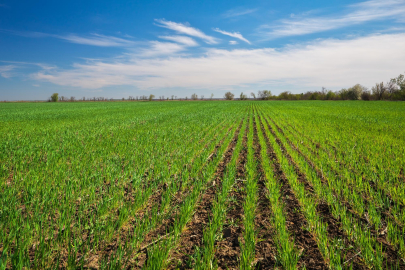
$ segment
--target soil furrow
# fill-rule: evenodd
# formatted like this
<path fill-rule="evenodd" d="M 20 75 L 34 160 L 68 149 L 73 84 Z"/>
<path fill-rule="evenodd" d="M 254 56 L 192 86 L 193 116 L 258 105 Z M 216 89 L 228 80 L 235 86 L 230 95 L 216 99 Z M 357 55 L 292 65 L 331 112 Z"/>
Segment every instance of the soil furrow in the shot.
<path fill-rule="evenodd" d="M 295 243 L 301 255 L 298 264 L 299 268 L 304 266 L 309 269 L 328 269 L 323 257 L 313 236 L 309 231 L 304 229 L 308 225 L 306 220 L 300 209 L 301 207 L 291 188 L 289 183 L 280 165 L 277 157 L 265 132 L 263 124 L 261 122 L 261 128 L 266 140 L 269 155 L 272 160 L 274 160 L 274 175 L 276 179 L 278 179 L 281 184 L 281 198 L 286 206 L 284 210 L 286 215 L 287 227 L 291 234 L 295 236 Z"/>
<path fill-rule="evenodd" d="M 375 236 L 378 243 L 382 245 L 383 250 L 386 254 L 386 262 L 390 265 L 396 265 L 398 261 L 403 268 L 403 263 L 394 248 L 387 239 L 387 233 L 382 233 L 384 229 L 377 231 L 371 226 L 367 218 L 360 216 L 355 212 L 350 203 L 340 196 L 334 192 L 333 192 L 336 197 L 344 204 L 349 212 L 360 221 L 361 224 L 370 231 L 371 235 Z M 319 179 L 327 186 L 328 181 L 324 175 L 314 163 L 304 154 L 284 135 L 284 136 L 291 147 L 297 151 L 305 160 L 316 172 Z M 387 218 L 387 214 L 381 211 L 381 222 L 386 228 L 387 224 L 386 220 Z M 366 204 L 370 204 L 371 203 L 366 197 L 362 196 L 363 199 Z M 279 130 L 281 130 L 271 118 L 271 120 L 273 123 L 282 134 L 285 134 Z M 300 173 L 298 168 L 296 168 L 297 174 Z M 328 211 L 324 213 L 330 213 L 328 205 Z M 322 208 L 325 210 L 325 207 Z"/>
<path fill-rule="evenodd" d="M 243 203 L 245 194 L 244 191 L 245 166 L 247 159 L 247 136 L 248 128 L 246 128 L 242 142 L 242 148 L 237 163 L 237 178 L 233 187 L 229 195 L 230 199 L 223 227 L 222 236 L 221 240 L 216 242 L 216 250 L 215 257 L 217 261 L 218 269 L 237 269 L 239 265 L 240 251 L 240 240 L 244 238 L 242 237 L 243 227 Z"/>
<path fill-rule="evenodd" d="M 217 193 L 220 189 L 222 180 L 226 167 L 230 161 L 237 142 L 240 130 L 242 126 L 243 120 L 242 120 L 236 131 L 234 136 L 225 153 L 222 160 L 218 166 L 215 173 L 215 177 L 211 184 L 211 186 L 206 189 L 201 198 L 201 202 L 197 205 L 193 216 L 186 229 L 184 230 L 175 250 L 170 254 L 170 264 L 167 269 L 189 269 L 192 263 L 190 258 L 195 253 L 196 247 L 202 246 L 204 227 L 209 223 L 209 219 L 212 215 L 212 204 L 215 199 Z"/>
<path fill-rule="evenodd" d="M 367 181 L 375 193 L 382 193 L 381 198 L 387 197 L 391 206 L 393 207 L 397 207 L 402 210 L 404 209 L 404 205 L 401 202 L 394 200 L 387 190 L 378 187 L 376 183 L 372 180 L 368 180 L 363 175 L 363 181 Z M 327 143 L 327 144 L 334 149 L 335 154 L 333 160 L 338 161 L 339 168 L 347 168 L 355 175 L 359 174 L 353 167 L 352 165 L 343 162 L 337 159 L 337 154 L 338 150 L 333 146 Z M 312 139 L 296 130 L 291 124 L 286 124 L 289 126 L 296 132 L 301 136 L 302 136 L 309 140 L 312 144 L 316 146 L 317 149 L 321 149 L 324 151 L 332 158 L 331 154 L 327 148 L 313 141 Z M 401 170 L 397 178 L 405 180 L 403 172 Z M 361 156 L 365 163 L 369 163 L 368 157 Z M 309 147 L 307 148 L 314 154 L 319 155 L 318 153 L 313 150 Z M 399 226 L 402 228 L 401 224 L 396 224 Z"/>
<path fill-rule="evenodd" d="M 261 146 L 259 142 L 257 131 L 257 124 L 254 118 L 253 127 L 254 125 L 254 138 L 253 138 L 255 154 L 255 159 L 257 160 L 259 177 L 258 186 L 258 201 L 257 212 L 255 220 L 255 226 L 258 233 L 257 237 L 259 240 L 255 248 L 256 258 L 254 262 L 256 264 L 255 269 L 268 269 L 273 268 L 276 264 L 276 245 L 272 237 L 275 235 L 274 229 L 271 225 L 271 219 L 272 213 L 269 199 L 267 197 L 268 192 L 265 183 L 264 172 L 260 161 L 261 159 Z"/>
<path fill-rule="evenodd" d="M 115 252 L 121 243 L 128 242 L 134 234 L 134 228 L 140 224 L 145 216 L 149 216 L 153 209 L 160 209 L 162 203 L 164 192 L 166 192 L 169 183 L 174 181 L 180 184 L 179 189 L 181 188 L 182 181 L 177 180 L 182 177 L 176 173 L 172 175 L 169 182 L 159 183 L 158 186 L 153 188 L 153 192 L 142 205 L 137 211 L 136 209 L 133 217 L 129 217 L 125 223 L 108 243 L 102 244 L 100 250 L 96 252 L 91 252 L 85 255 L 85 266 L 90 267 L 95 267 L 98 265 L 97 261 L 102 257 L 110 257 Z M 138 195 L 133 193 L 132 181 L 124 185 L 124 198 L 127 204 L 133 203 Z M 148 176 L 152 178 L 151 171 L 153 175 L 153 166 L 150 166 L 145 172 L 142 178 L 144 179 L 142 184 L 144 189 L 149 187 L 147 186 L 153 182 L 151 179 L 145 182 Z M 200 142 L 204 141 L 208 138 L 205 148 L 218 136 L 210 137 L 208 132 Z M 91 239 L 89 242 L 93 242 L 93 236 L 88 229 L 88 234 Z M 193 159 L 203 151 L 203 149 L 196 153 Z M 67 260 L 66 256 L 60 258 L 63 262 Z M 179 201 L 175 200 L 175 204 L 171 203 L 173 208 Z M 77 254 L 78 259 L 84 256 L 81 254 Z M 87 239 L 86 235 L 83 235 L 83 241 Z M 219 148 L 217 144 L 214 153 Z M 164 213 L 160 213 L 163 217 L 164 217 Z"/>
<path fill-rule="evenodd" d="M 182 190 L 180 187 L 177 192 L 177 193 L 172 196 L 176 199 L 172 201 L 172 211 L 170 213 L 168 218 L 164 218 L 161 222 L 158 228 L 156 228 L 148 233 L 147 233 L 141 246 L 145 247 L 150 243 L 152 243 L 158 239 L 166 236 L 173 226 L 175 217 L 178 213 L 178 210 L 177 206 L 180 205 L 187 196 L 187 195 L 191 193 L 193 187 L 192 186 L 187 189 Z M 137 259 L 130 264 L 135 265 L 135 269 L 140 269 L 146 263 L 147 259 L 147 249 L 142 249 L 136 258 Z M 225 135 L 221 140 L 215 147 L 214 151 L 209 155 L 214 157 L 217 153 L 220 147 L 226 139 L 227 135 Z M 208 159 L 205 165 L 212 161 L 214 159 Z M 230 127 L 227 132 L 229 133 L 233 128 Z M 179 184 L 182 185 L 182 181 L 180 179 Z M 205 166 L 200 169 L 203 170 Z"/>
<path fill-rule="evenodd" d="M 356 256 L 356 252 L 350 249 L 351 246 L 354 247 L 354 243 L 350 240 L 344 232 L 343 232 L 340 219 L 334 218 L 331 211 L 330 205 L 323 201 L 319 201 L 317 208 L 318 213 L 324 222 L 328 224 L 327 234 L 330 239 L 334 239 L 338 241 L 342 241 L 345 245 L 343 247 L 347 249 L 343 255 L 344 258 L 352 258 L 351 262 L 356 268 L 354 269 L 367 269 L 364 265 L 360 258 Z M 305 185 L 306 190 L 316 196 L 312 187 L 308 182 L 305 176 L 299 169 L 294 162 L 282 143 L 277 136 L 269 123 L 267 119 L 265 119 L 267 126 L 269 130 L 276 139 L 276 141 L 285 154 L 290 163 L 294 168 L 298 177 L 298 180 Z"/>
<path fill-rule="evenodd" d="M 385 256 L 384 261 L 384 265 L 389 265 L 395 267 L 398 265 L 401 270 L 404 264 L 393 247 L 390 245 L 386 239 L 386 235 L 382 235 L 371 227 L 367 219 L 360 216 L 356 213 L 348 202 L 343 200 L 339 200 L 356 219 L 366 228 L 370 231 L 371 235 L 374 235 L 377 242 L 382 245 Z M 339 222 L 340 224 L 340 220 L 333 218 L 330 206 L 325 202 L 321 200 L 321 208 L 317 207 L 321 216 L 328 224 L 332 231 L 341 233 L 334 237 L 342 240 L 350 245 L 351 242 L 341 229 L 332 229 L 336 226 L 336 228 L 341 228 L 341 226 L 337 225 L 335 221 Z M 270 131 L 276 139 L 277 142 L 283 150 L 290 163 L 294 168 L 298 176 L 300 181 L 303 181 L 306 185 L 310 185 L 304 174 L 300 170 L 292 158 L 287 152 L 282 142 L 277 137 L 267 119 L 266 120 L 267 125 Z M 318 170 L 316 170 L 318 176 L 323 184 L 327 185 L 327 180 L 322 173 Z M 310 166 L 316 168 L 311 161 L 307 159 L 305 155 L 298 151 L 305 159 Z M 345 257 L 347 258 L 351 256 L 354 256 L 353 251 L 349 250 Z M 361 261 L 356 262 L 356 260 L 353 260 L 356 265 L 360 266 Z M 333 193 L 336 198 L 340 198 L 333 190 Z M 292 143 L 292 147 L 295 148 L 293 144 Z M 326 211 L 325 205 L 328 209 Z M 330 231 L 328 228 L 328 233 Z M 313 191 L 312 186 L 311 189 Z"/>

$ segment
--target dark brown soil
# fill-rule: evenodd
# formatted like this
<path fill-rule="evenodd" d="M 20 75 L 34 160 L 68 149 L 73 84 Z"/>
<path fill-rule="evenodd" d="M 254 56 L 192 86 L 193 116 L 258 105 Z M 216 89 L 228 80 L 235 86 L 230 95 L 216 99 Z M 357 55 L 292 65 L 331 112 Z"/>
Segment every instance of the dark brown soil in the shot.
<path fill-rule="evenodd" d="M 222 239 L 216 242 L 216 250 L 215 257 L 217 260 L 218 269 L 238 269 L 240 254 L 240 240 L 242 240 L 242 234 L 244 229 L 242 219 L 243 221 L 243 203 L 245 195 L 244 191 L 245 181 L 245 166 L 247 158 L 247 134 L 248 128 L 246 128 L 243 138 L 241 152 L 238 159 L 237 172 L 237 178 L 232 190 L 229 194 L 230 201 L 229 203 L 222 233 Z"/>
<path fill-rule="evenodd" d="M 340 220 L 335 219 L 331 212 L 328 204 L 321 202 L 317 205 L 317 214 L 322 217 L 322 220 L 327 223 L 327 230 L 328 238 L 337 240 L 342 249 L 342 259 L 343 263 L 347 262 L 345 265 L 348 267 L 352 266 L 354 270 L 355 269 L 368 269 L 363 263 L 357 253 L 359 253 L 352 248 L 356 245 L 344 234 L 342 229 Z"/>
<path fill-rule="evenodd" d="M 203 237 L 204 229 L 209 222 L 209 219 L 212 215 L 212 204 L 215 199 L 216 193 L 220 190 L 223 176 L 225 170 L 232 157 L 233 152 L 237 143 L 238 137 L 243 121 L 242 120 L 235 133 L 235 134 L 215 172 L 215 178 L 203 194 L 201 198 L 201 202 L 197 205 L 192 219 L 184 230 L 177 246 L 170 255 L 170 264 L 168 269 L 188 269 L 192 264 L 191 257 L 195 252 L 197 247 L 201 246 L 203 242 Z"/>
<path fill-rule="evenodd" d="M 274 229 L 271 225 L 271 219 L 272 213 L 269 199 L 267 197 L 268 191 L 265 184 L 264 172 L 261 163 L 261 146 L 258 138 L 256 121 L 254 121 L 254 136 L 253 140 L 255 153 L 254 153 L 258 166 L 258 203 L 255 221 L 255 226 L 258 233 L 257 236 L 259 240 L 255 248 L 255 269 L 273 269 L 277 263 L 275 259 L 276 257 L 276 245 L 273 239 L 275 233 Z"/>
<path fill-rule="evenodd" d="M 343 241 L 344 244 L 342 245 L 346 252 L 342 252 L 343 258 L 341 259 L 351 259 L 350 261 L 356 268 L 354 269 L 367 269 L 361 262 L 360 258 L 349 248 L 354 246 L 354 245 L 343 232 L 341 225 L 339 220 L 335 219 L 331 213 L 329 205 L 321 201 L 317 206 L 317 212 L 324 222 L 328 223 L 328 235 L 329 239 L 334 239 Z M 312 194 L 315 192 L 312 187 L 308 182 L 305 176 L 298 168 L 289 155 L 288 155 L 286 150 L 282 143 L 276 135 L 269 124 L 266 119 L 267 126 L 279 145 L 282 149 L 286 156 L 289 160 L 290 164 L 293 165 L 298 176 L 298 180 L 305 185 L 305 189 Z"/>
<path fill-rule="evenodd" d="M 340 168 L 348 168 L 349 171 L 355 175 L 359 174 L 355 168 L 350 164 L 343 163 L 341 160 L 338 160 L 337 155 L 338 151 L 334 145 L 328 144 L 334 151 L 334 156 L 332 156 L 327 148 L 313 141 L 312 139 L 298 131 L 297 129 L 290 124 L 286 124 L 294 130 L 298 135 L 303 136 L 309 140 L 311 144 L 316 146 L 317 150 L 316 152 L 310 147 L 307 148 L 315 155 L 319 155 L 318 148 L 319 148 L 326 152 L 332 158 L 337 161 Z M 397 201 L 393 200 L 390 194 L 385 190 L 377 187 L 376 183 L 371 180 L 366 179 L 363 175 L 363 181 L 367 181 L 375 192 L 382 194 L 382 197 L 387 197 L 392 207 L 398 206 L 401 210 L 404 208 L 404 205 Z M 403 168 L 397 178 L 405 180 L 404 173 L 403 175 Z M 366 163 L 369 163 L 369 159 L 364 156 L 360 156 Z M 272 122 L 276 125 L 278 129 L 282 132 L 275 122 L 272 119 Z M 367 198 L 364 193 L 363 196 L 366 200 Z M 389 207 L 388 209 L 382 209 L 389 212 Z M 401 224 L 397 224 L 398 226 L 402 228 Z M 395 223 L 395 218 L 391 220 Z M 335 172 L 337 176 L 339 174 Z"/>
<path fill-rule="evenodd" d="M 167 236 L 174 223 L 174 218 L 177 214 L 177 210 L 171 213 L 169 218 L 163 220 L 159 226 L 159 227 L 152 231 L 147 234 L 142 244 L 142 247 L 147 247 L 151 243 L 162 237 Z M 135 264 L 133 269 L 140 269 L 146 262 L 148 258 L 147 253 L 147 248 L 145 248 L 140 250 L 139 256 L 137 256 Z M 179 189 L 179 191 L 174 196 L 175 200 L 173 202 L 173 206 L 180 204 L 183 200 L 191 192 L 192 188 L 191 187 L 183 192 Z M 216 155 L 219 149 L 226 137 L 226 135 L 221 140 L 215 147 L 214 151 L 212 152 L 210 156 Z M 207 162 L 208 164 L 213 159 L 208 159 Z M 232 127 L 228 129 L 228 133 L 231 131 Z M 188 231 L 186 229 L 185 233 Z M 240 126 L 238 129 L 239 130 Z M 188 230 L 191 231 L 193 230 Z"/>
<path fill-rule="evenodd" d="M 383 264 L 392 267 L 399 267 L 399 269 L 403 269 L 405 267 L 404 263 L 395 251 L 393 247 L 389 244 L 386 238 L 386 234 L 382 234 L 369 227 L 369 223 L 366 218 L 360 216 L 354 211 L 349 203 L 343 200 L 341 201 L 346 207 L 349 212 L 365 227 L 370 231 L 371 235 L 377 236 L 376 239 L 378 243 L 382 245 L 385 256 Z M 321 202 L 322 207 L 317 206 L 318 210 L 324 210 L 317 212 L 328 225 L 328 236 L 332 239 L 339 239 L 346 244 L 344 247 L 354 246 L 354 243 L 348 239 L 341 229 L 340 220 L 336 220 L 331 213 L 330 208 L 325 202 Z M 327 184 L 327 180 L 324 176 L 308 158 L 287 139 L 292 148 L 296 149 L 300 155 L 304 157 L 308 164 L 316 170 L 318 176 L 324 184 Z M 345 259 L 355 257 L 349 261 L 358 269 L 362 268 L 361 260 L 355 255 L 353 250 L 345 249 L 346 253 L 344 256 Z M 305 184 L 307 190 L 309 184 L 304 174 L 299 169 L 288 154 L 286 155 L 292 165 L 294 166 L 300 181 Z M 286 150 L 279 139 L 277 137 L 271 127 L 267 122 L 268 127 L 286 154 Z M 272 121 L 276 126 L 280 130 L 273 120 Z M 363 197 L 367 203 L 368 200 Z M 381 221 L 386 224 L 384 220 Z"/>
<path fill-rule="evenodd" d="M 327 265 L 324 260 L 316 242 L 310 232 L 304 229 L 308 224 L 300 209 L 301 209 L 300 205 L 293 192 L 284 173 L 281 168 L 276 155 L 266 135 L 265 135 L 270 159 L 274 160 L 274 173 L 276 180 L 277 178 L 282 185 L 281 192 L 281 198 L 285 206 L 284 212 L 286 213 L 287 228 L 291 234 L 295 236 L 295 244 L 298 250 L 301 254 L 298 264 L 299 268 L 304 266 L 308 269 L 328 269 Z M 265 134 L 263 124 L 261 123 L 263 134 Z"/>

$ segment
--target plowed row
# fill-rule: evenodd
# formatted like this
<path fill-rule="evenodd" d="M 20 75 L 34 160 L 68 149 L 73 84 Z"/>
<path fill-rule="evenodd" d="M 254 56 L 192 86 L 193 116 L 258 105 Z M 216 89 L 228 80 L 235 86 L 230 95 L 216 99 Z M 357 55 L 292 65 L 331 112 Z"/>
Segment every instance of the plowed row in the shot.
<path fill-rule="evenodd" d="M 168 159 L 161 163 L 157 162 L 147 167 L 139 179 L 121 183 L 118 178 L 115 182 L 105 181 L 96 189 L 93 204 L 82 206 L 81 201 L 76 201 L 77 206 L 73 215 L 81 219 L 86 218 L 94 224 L 102 218 L 105 225 L 75 228 L 80 222 L 54 230 L 46 229 L 43 236 L 35 234 L 31 240 L 9 236 L 14 231 L 12 226 L 2 226 L 8 230 L 0 246 L 0 269 L 27 268 L 148 269 L 376 269 L 405 269 L 404 238 L 404 227 L 398 214 L 403 210 L 401 201 L 390 195 L 390 188 L 383 184 L 373 182 L 361 174 L 357 181 L 367 181 L 369 188 L 364 183 L 356 185 L 351 177 L 362 171 L 353 164 L 348 164 L 333 146 L 318 142 L 305 134 L 292 122 L 259 103 L 247 103 L 244 110 L 232 120 L 217 122 L 189 140 L 195 146 L 181 165 L 178 158 Z M 112 192 L 122 192 L 122 197 L 114 203 L 103 202 L 111 196 Z M 378 198 L 389 196 L 389 205 L 375 207 Z M 159 166 L 174 166 L 163 178 Z M 31 214 L 20 201 L 22 218 Z M 9 175 L 1 186 L 10 188 L 12 184 Z M 58 212 L 55 216 L 50 215 L 48 219 L 57 222 L 62 214 Z M 322 163 L 326 156 L 334 160 L 334 164 Z M 108 211 L 101 215 L 103 205 L 99 202 L 108 204 Z M 350 192 L 343 190 L 345 186 L 350 186 Z M 106 229 L 97 233 L 93 228 Z M 21 245 L 19 241 L 28 241 L 26 245 Z"/>

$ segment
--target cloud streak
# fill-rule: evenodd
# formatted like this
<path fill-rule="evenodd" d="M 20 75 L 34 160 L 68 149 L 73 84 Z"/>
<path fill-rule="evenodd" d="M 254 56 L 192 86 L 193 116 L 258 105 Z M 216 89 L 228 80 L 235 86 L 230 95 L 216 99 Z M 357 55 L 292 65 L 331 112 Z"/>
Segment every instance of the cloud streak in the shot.
<path fill-rule="evenodd" d="M 46 38 L 48 37 L 55 38 L 67 41 L 71 43 L 86 45 L 96 46 L 103 47 L 126 47 L 135 46 L 136 42 L 126 39 L 94 33 L 89 35 L 83 35 L 71 34 L 61 35 L 51 34 L 39 32 L 17 31 L 11 31 L 3 30 L 3 32 L 25 37 L 34 38 Z"/>
<path fill-rule="evenodd" d="M 50 35 L 50 36 L 61 39 L 65 40 L 72 43 L 79 44 L 96 46 L 105 47 L 126 47 L 135 45 L 135 42 L 133 41 L 112 36 L 108 36 L 97 34 L 92 34 L 88 36 L 81 36 L 73 34 L 68 34 L 70 35 Z"/>
<path fill-rule="evenodd" d="M 218 28 L 214 28 L 216 29 L 212 29 L 216 32 L 220 33 L 224 35 L 230 36 L 241 40 L 249 44 L 251 44 L 251 42 L 245 38 L 238 32 L 229 32 L 221 30 Z"/>
<path fill-rule="evenodd" d="M 171 41 L 178 43 L 183 44 L 187 46 L 198 46 L 198 43 L 193 39 L 189 37 L 185 36 L 182 36 L 176 35 L 174 36 L 159 36 L 159 38 Z"/>
<path fill-rule="evenodd" d="M 18 68 L 14 65 L 2 65 L 4 66 L 0 66 L 0 75 L 4 78 L 8 78 L 12 77 L 12 74 L 9 72 L 15 69 L 16 68 Z"/>
<path fill-rule="evenodd" d="M 150 41 L 148 47 L 140 49 L 136 49 L 134 55 L 141 58 L 154 57 L 162 56 L 173 55 L 177 53 L 186 49 L 186 46 L 181 44 L 174 43 L 168 42 Z"/>
<path fill-rule="evenodd" d="M 290 86 L 289 90 L 298 92 L 307 87 L 317 87 L 324 86 L 332 88 L 345 87 L 359 83 L 371 86 L 377 81 L 381 81 L 403 72 L 405 38 L 405 34 L 389 34 L 385 35 L 375 35 L 347 40 L 324 40 L 304 45 L 290 46 L 277 50 L 272 48 L 235 50 L 209 49 L 204 55 L 191 57 L 178 55 L 159 58 L 139 58 L 131 56 L 111 61 L 93 61 L 83 64 L 74 64 L 71 69 L 59 69 L 43 70 L 31 75 L 33 79 L 50 82 L 59 85 L 95 89 L 111 86 L 128 85 L 141 89 L 155 89 L 171 87 L 189 89 L 221 89 L 245 86 L 257 84 L 270 85 L 277 83 Z"/>
<path fill-rule="evenodd" d="M 170 21 L 167 21 L 163 19 L 155 19 L 156 23 L 157 26 L 169 29 L 174 31 L 178 33 L 199 38 L 205 41 L 206 43 L 211 44 L 216 44 L 218 43 L 217 39 L 211 36 L 207 35 L 200 30 L 184 24 Z"/>
<path fill-rule="evenodd" d="M 263 25 L 259 28 L 270 38 L 275 38 L 279 37 L 303 35 L 331 30 L 372 21 L 386 19 L 398 19 L 403 18 L 403 14 L 405 14 L 405 0 L 389 0 L 385 1 L 377 0 L 371 0 L 348 6 L 349 11 L 344 14 L 339 16 L 305 17 L 290 19 L 285 19 L 278 22 L 278 24 L 272 25 Z"/>
<path fill-rule="evenodd" d="M 229 10 L 223 14 L 223 17 L 228 18 L 237 17 L 253 13 L 257 11 L 257 9 L 247 9 L 235 8 L 237 9 L 233 9 Z"/>

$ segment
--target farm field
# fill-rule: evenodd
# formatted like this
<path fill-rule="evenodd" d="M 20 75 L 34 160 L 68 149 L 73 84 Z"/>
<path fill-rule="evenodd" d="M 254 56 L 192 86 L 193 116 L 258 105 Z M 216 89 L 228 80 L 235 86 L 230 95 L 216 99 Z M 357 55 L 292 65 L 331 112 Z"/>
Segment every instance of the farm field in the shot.
<path fill-rule="evenodd" d="M 0 269 L 286 269 L 405 269 L 405 102 L 323 101 L 212 101 L 175 102 L 92 102 L 52 103 L 0 103 Z"/>

